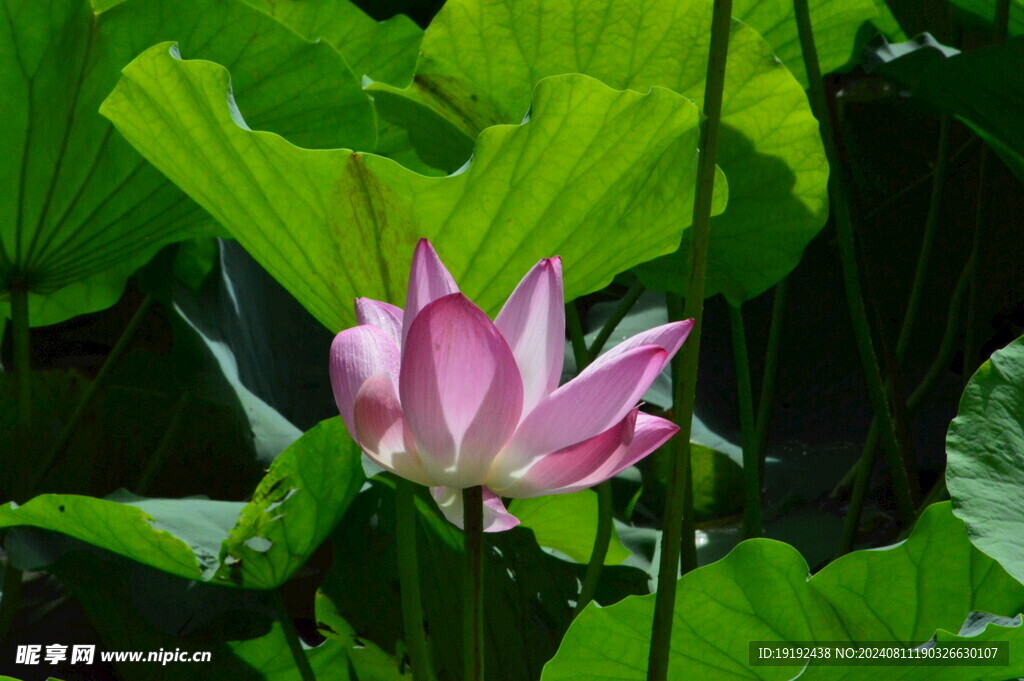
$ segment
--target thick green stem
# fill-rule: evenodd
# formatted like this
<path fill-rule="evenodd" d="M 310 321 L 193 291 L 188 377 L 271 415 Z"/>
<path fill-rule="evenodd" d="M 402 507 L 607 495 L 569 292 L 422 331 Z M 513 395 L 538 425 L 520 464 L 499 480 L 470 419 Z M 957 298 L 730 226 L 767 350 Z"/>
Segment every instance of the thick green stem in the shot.
<path fill-rule="evenodd" d="M 15 441 L 17 445 L 14 457 L 18 458 L 18 452 L 27 452 L 31 436 L 32 412 L 29 306 L 27 288 L 19 286 L 11 289 L 10 293 L 13 363 L 16 384 L 17 410 Z M 4 642 L 21 604 L 22 571 L 15 568 L 8 559 L 4 569 L 4 587 L 0 599 L 0 642 Z M 12 481 L 5 492 L 16 499 L 22 499 L 14 476 L 6 476 Z M 9 467 L 14 462 L 8 462 Z"/>
<path fill-rule="evenodd" d="M 965 385 L 980 364 L 979 356 L 981 343 L 976 329 L 978 321 L 978 306 L 980 302 L 981 258 L 982 249 L 986 241 L 987 214 L 988 204 L 985 195 L 988 165 L 991 161 L 991 152 L 988 145 L 983 141 L 979 158 L 978 184 L 972 254 L 973 262 L 970 277 L 970 288 L 965 325 L 965 336 L 963 352 L 963 381 Z M 993 36 L 995 44 L 1001 42 L 1007 37 L 1010 11 L 1010 0 L 997 0 L 993 17 Z"/>
<path fill-rule="evenodd" d="M 653 621 L 647 675 L 648 681 L 664 681 L 668 678 L 669 656 L 677 580 L 685 525 L 685 545 L 683 571 L 689 571 L 696 566 L 692 506 L 693 502 L 690 441 L 696 386 L 705 289 L 705 279 L 723 94 L 731 23 L 732 0 L 714 0 L 704 96 L 704 111 L 706 118 L 701 129 L 699 164 L 691 227 L 690 261 L 685 300 L 685 316 L 694 318 L 694 325 L 688 340 L 673 361 L 674 398 L 672 416 L 681 429 L 673 440 L 671 469 L 663 527 L 657 598 Z M 679 306 L 678 296 L 669 295 L 670 317 Z"/>
<path fill-rule="evenodd" d="M 396 494 L 396 533 L 403 625 L 414 681 L 431 681 L 433 677 L 425 634 L 422 606 L 417 546 L 417 526 L 414 484 L 402 478 L 398 478 Z"/>
<path fill-rule="evenodd" d="M 464 603 L 463 620 L 464 642 L 464 681 L 484 681 L 483 620 L 483 578 L 482 567 L 483 545 L 483 488 L 479 486 L 463 489 L 466 561 L 464 568 Z"/>
<path fill-rule="evenodd" d="M 906 409 L 908 416 L 913 417 L 939 384 L 951 363 L 956 347 L 964 298 L 966 293 L 973 260 L 973 255 L 965 265 L 950 300 L 947 313 L 947 322 L 937 355 L 925 377 L 907 400 Z M 848 510 L 844 519 L 844 529 L 838 555 L 844 555 L 853 549 L 868 485 L 872 472 L 878 444 L 878 421 L 873 420 L 860 458 L 833 492 L 831 496 L 836 496 L 840 488 L 846 486 L 848 479 L 852 477 L 854 485 Z"/>
<path fill-rule="evenodd" d="M 907 410 L 912 415 L 916 413 L 940 383 L 951 363 L 957 347 L 958 331 L 963 313 L 964 301 L 968 288 L 970 274 L 973 270 L 976 254 L 972 254 L 965 265 L 956 285 L 947 310 L 947 325 L 940 343 L 940 347 L 936 357 L 925 376 L 907 400 Z"/>
<path fill-rule="evenodd" d="M 278 621 L 281 627 L 294 662 L 302 681 L 316 681 L 316 676 L 303 647 L 279 589 L 270 592 L 270 598 L 274 606 Z"/>
<path fill-rule="evenodd" d="M 603 326 L 588 349 L 588 353 L 591 361 L 599 355 L 613 332 L 632 308 L 645 290 L 639 280 L 635 280 L 618 304 L 612 315 Z"/>
<path fill-rule="evenodd" d="M 32 416 L 31 389 L 30 336 L 28 292 L 24 287 L 15 287 L 10 292 L 10 306 L 11 310 L 13 365 L 15 373 L 17 405 L 17 423 L 19 446 L 24 447 L 28 440 L 31 428 Z"/>
<path fill-rule="evenodd" d="M 902 363 L 911 337 L 923 291 L 941 212 L 941 205 L 950 157 L 951 117 L 946 115 L 941 118 L 937 159 L 925 228 L 910 294 L 902 325 L 899 333 L 896 351 L 897 362 Z"/>
<path fill-rule="evenodd" d="M 582 371 L 589 362 L 589 356 L 582 327 L 581 317 L 575 300 L 565 304 L 566 314 L 566 323 L 577 371 L 578 372 Z"/>
<path fill-rule="evenodd" d="M 167 426 L 159 444 L 154 451 L 136 486 L 135 492 L 141 496 L 145 496 L 158 474 L 169 459 L 175 439 L 179 433 L 188 401 L 188 392 L 184 390 L 177 400 L 173 408 Z"/>
<path fill-rule="evenodd" d="M 40 462 L 31 478 L 27 493 L 33 496 L 67 447 L 91 404 L 98 390 L 104 383 L 107 377 L 131 342 L 141 322 L 152 307 L 154 299 L 148 294 L 141 302 L 119 339 L 106 358 L 95 378 L 88 384 L 63 428 L 57 440 Z"/>
<path fill-rule="evenodd" d="M 767 438 L 774 402 L 782 329 L 788 292 L 788 278 L 780 282 L 775 288 L 771 320 L 761 388 L 758 400 L 758 410 L 756 422 L 755 447 L 757 453 L 760 480 L 764 479 L 764 467 L 767 449 Z"/>
<path fill-rule="evenodd" d="M 951 116 L 943 116 L 940 121 L 939 143 L 930 199 L 923 237 L 908 302 L 898 337 L 896 352 L 896 363 L 902 364 L 915 324 L 939 221 L 946 177 L 950 160 Z M 875 449 L 878 444 L 878 419 L 873 420 L 861 459 L 871 456 L 872 461 L 863 466 L 861 460 L 846 474 L 833 493 L 846 486 L 858 471 L 870 475 Z M 851 549 L 856 529 L 859 524 L 860 504 L 851 504 L 854 517 L 854 525 L 845 529 L 840 551 L 842 555 Z M 865 480 L 861 485 L 862 495 L 854 494 L 852 501 L 858 500 L 863 503 L 863 488 L 867 485 Z"/>
<path fill-rule="evenodd" d="M 851 551 L 855 543 L 860 523 L 861 514 L 875 462 L 878 442 L 878 421 L 873 420 L 861 455 L 851 472 L 854 474 L 854 484 L 848 509 L 844 517 L 844 525 L 837 556 L 842 556 Z"/>
<path fill-rule="evenodd" d="M 743 458 L 743 470 L 745 495 L 744 516 L 742 531 L 744 538 L 759 537 L 762 533 L 760 463 L 757 448 L 752 389 L 746 337 L 741 307 L 729 305 L 734 363 L 737 381 L 738 404 Z"/>
<path fill-rule="evenodd" d="M 906 522 L 912 521 L 916 510 L 893 418 L 871 336 L 858 272 L 856 250 L 850 213 L 846 169 L 839 159 L 828 107 L 812 29 L 807 0 L 794 0 L 794 8 L 803 55 L 809 81 L 810 100 L 820 124 L 822 136 L 831 169 L 830 192 L 849 310 L 871 405 L 876 416 L 879 420 L 880 442 L 888 463 L 902 519 Z"/>
<path fill-rule="evenodd" d="M 594 598 L 610 543 L 613 529 L 613 511 L 611 481 L 604 481 L 594 489 L 598 495 L 598 525 L 592 550 L 575 610 L 577 614 Z M 587 348 L 578 310 L 574 302 L 567 305 L 568 328 L 578 372 L 582 371 L 601 351 L 615 329 L 636 302 L 644 290 L 639 281 L 635 281 L 620 301 L 615 310 L 596 336 L 592 345 Z"/>
<path fill-rule="evenodd" d="M 965 338 L 963 352 L 962 376 L 965 384 L 973 374 L 979 364 L 980 344 L 977 331 L 977 309 L 980 302 L 980 286 L 981 276 L 979 269 L 980 255 L 985 243 L 986 212 L 987 208 L 985 193 L 990 152 L 988 146 L 983 144 L 980 152 L 975 217 L 975 224 L 972 249 L 973 262 L 970 274 L 970 283 L 965 324 Z"/>
<path fill-rule="evenodd" d="M 593 598 L 597 588 L 606 556 L 609 548 L 613 527 L 613 501 L 611 483 L 609 479 L 594 487 L 598 497 L 598 524 L 592 551 L 575 610 L 576 614 L 582 611 L 590 602 Z"/>

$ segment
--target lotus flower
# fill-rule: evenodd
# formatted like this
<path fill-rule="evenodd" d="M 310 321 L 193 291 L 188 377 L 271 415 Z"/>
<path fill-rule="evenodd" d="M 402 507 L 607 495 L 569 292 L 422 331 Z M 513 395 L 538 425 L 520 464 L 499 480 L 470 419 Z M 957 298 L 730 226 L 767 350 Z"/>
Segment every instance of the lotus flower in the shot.
<path fill-rule="evenodd" d="M 693 320 L 663 325 L 636 335 L 603 354 L 572 380 L 558 387 L 563 365 L 564 311 L 561 263 L 558 257 L 542 259 L 522 280 L 493 322 L 463 294 L 426 239 L 418 243 L 412 264 L 405 309 L 363 297 L 355 301 L 358 326 L 338 333 L 331 346 L 330 371 L 336 403 L 349 432 L 371 460 L 397 475 L 429 487 L 442 512 L 453 523 L 462 527 L 462 488 L 484 486 L 484 531 L 503 531 L 519 523 L 505 508 L 501 497 L 522 498 L 574 492 L 601 483 L 654 451 L 679 429 L 672 422 L 640 412 L 636 404 L 688 336 Z"/>

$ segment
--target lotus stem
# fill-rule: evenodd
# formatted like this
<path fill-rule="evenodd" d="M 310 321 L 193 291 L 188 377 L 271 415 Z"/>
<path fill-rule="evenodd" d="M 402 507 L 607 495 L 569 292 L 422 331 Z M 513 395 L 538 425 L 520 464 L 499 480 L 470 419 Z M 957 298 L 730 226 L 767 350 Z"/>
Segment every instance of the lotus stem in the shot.
<path fill-rule="evenodd" d="M 738 405 L 741 428 L 741 438 L 745 495 L 742 537 L 747 538 L 762 536 L 760 459 L 756 441 L 752 389 L 746 337 L 741 307 L 729 304 L 734 362 L 737 382 Z"/>
<path fill-rule="evenodd" d="M 925 377 L 907 400 L 906 410 L 910 417 L 914 416 L 939 383 L 943 374 L 950 365 L 955 351 L 965 295 L 967 290 L 973 259 L 973 254 L 962 271 L 950 301 L 947 313 L 947 322 L 937 355 Z M 873 421 L 861 457 L 848 474 L 854 476 L 854 485 L 848 510 L 844 519 L 844 528 L 838 555 L 844 555 L 853 549 L 868 485 L 873 467 L 878 444 L 877 421 Z"/>
<path fill-rule="evenodd" d="M 684 316 L 694 318 L 694 325 L 688 340 L 673 361 L 673 417 L 681 431 L 673 438 L 671 466 L 662 536 L 660 569 L 647 672 L 648 681 L 666 681 L 668 674 L 670 644 L 681 551 L 684 573 L 696 567 L 692 505 L 693 501 L 690 444 L 704 303 L 705 280 L 719 133 L 731 22 L 732 0 L 714 0 L 704 98 L 705 120 L 701 128 L 700 152 L 692 222 L 689 278 L 686 291 Z M 681 301 L 674 295 L 668 295 L 670 318 L 678 313 Z M 684 533 L 686 550 L 682 552 Z"/>
<path fill-rule="evenodd" d="M 566 313 L 566 324 L 577 372 L 581 372 L 589 362 L 589 354 L 586 345 L 584 332 L 582 327 L 581 316 L 576 301 L 571 301 L 565 305 Z"/>
<path fill-rule="evenodd" d="M 978 310 L 980 299 L 980 281 L 979 270 L 980 255 L 986 239 L 986 210 L 985 189 L 990 152 L 987 145 L 983 144 L 980 151 L 978 177 L 977 203 L 975 213 L 975 224 L 972 248 L 972 263 L 969 279 L 970 283 L 965 323 L 965 338 L 964 342 L 962 376 L 965 385 L 979 365 L 980 344 L 976 330 Z"/>
<path fill-rule="evenodd" d="M 302 681 L 316 681 L 316 675 L 304 650 L 295 628 L 294 623 L 289 614 L 279 588 L 270 593 L 270 598 L 274 606 L 278 621 L 281 627 L 294 662 Z"/>
<path fill-rule="evenodd" d="M 760 479 L 764 480 L 764 473 L 768 434 L 774 403 L 782 330 L 788 293 L 788 277 L 776 285 L 773 300 L 772 313 L 761 388 L 758 400 L 758 411 L 756 421 L 755 445 L 757 454 Z"/>
<path fill-rule="evenodd" d="M 613 529 L 613 500 L 611 482 L 607 480 L 594 487 L 598 497 L 598 523 L 593 547 L 575 609 L 575 614 L 579 614 L 592 600 L 596 591 L 610 543 Z"/>
<path fill-rule="evenodd" d="M 849 311 L 871 405 L 879 424 L 880 443 L 887 459 L 901 515 L 904 522 L 912 522 L 916 509 L 902 452 L 872 339 L 859 278 L 856 250 L 850 211 L 846 170 L 838 156 L 836 140 L 832 128 L 809 12 L 807 0 L 793 0 L 799 36 L 808 77 L 810 100 L 820 124 L 822 137 L 831 168 L 830 193 Z"/>
<path fill-rule="evenodd" d="M 136 486 L 136 493 L 141 496 L 145 496 L 148 492 L 157 475 L 170 457 L 174 440 L 180 430 L 186 407 L 188 403 L 188 391 L 183 391 L 176 401 L 166 428 L 160 442 L 154 451 Z"/>
<path fill-rule="evenodd" d="M 979 157 L 978 186 L 972 254 L 973 262 L 970 277 L 970 287 L 965 326 L 965 338 L 963 354 L 963 381 L 965 385 L 979 365 L 980 343 L 977 337 L 977 310 L 980 296 L 979 287 L 980 281 L 979 273 L 981 249 L 986 240 L 987 212 L 987 204 L 984 194 L 986 187 L 988 165 L 990 161 L 991 151 L 983 139 Z M 1007 38 L 1011 6 L 1010 0 L 997 0 L 993 17 L 993 33 L 994 43 L 999 43 Z"/>
<path fill-rule="evenodd" d="M 70 442 L 99 389 L 132 341 L 141 323 L 155 302 L 151 295 L 147 295 L 143 299 L 95 377 L 87 386 L 63 428 L 57 440 L 42 459 L 28 486 L 28 496 L 34 495 Z"/>
<path fill-rule="evenodd" d="M 923 238 L 908 302 L 898 337 L 896 356 L 898 362 L 902 362 L 915 324 L 920 301 L 923 292 L 929 263 L 935 240 L 950 157 L 951 119 L 950 115 L 943 115 L 940 121 L 939 144 L 936 165 Z"/>
<path fill-rule="evenodd" d="M 594 489 L 598 496 L 598 510 L 597 529 L 591 554 L 586 570 L 574 614 L 578 614 L 592 601 L 598 585 L 609 547 L 614 526 L 612 489 L 610 480 L 598 484 Z M 569 304 L 571 311 L 567 318 L 571 320 L 569 324 L 569 331 L 578 372 L 582 371 L 601 351 L 615 329 L 633 307 L 644 290 L 638 280 L 634 280 L 611 316 L 602 327 L 591 346 L 587 349 L 577 307 L 574 302 Z"/>
<path fill-rule="evenodd" d="M 639 299 L 645 290 L 639 280 L 634 280 L 624 296 L 619 302 L 611 316 L 602 327 L 588 349 L 589 360 L 591 361 L 599 355 L 613 332 Z"/>
<path fill-rule="evenodd" d="M 463 489 L 466 560 L 464 574 L 464 610 L 463 614 L 464 634 L 464 681 L 484 681 L 483 622 L 483 576 L 482 572 L 483 536 L 483 488 L 479 486 Z"/>
<path fill-rule="evenodd" d="M 896 362 L 901 365 L 914 327 L 936 233 L 950 157 L 951 117 L 943 116 L 941 120 L 937 158 L 924 233 L 906 310 L 898 337 L 896 353 Z M 862 468 L 859 458 L 857 463 L 847 472 L 830 495 L 836 497 L 840 490 L 848 485 Z M 872 425 L 861 458 L 868 456 L 867 450 L 878 446 L 877 422 L 873 416 Z"/>
<path fill-rule="evenodd" d="M 27 287 L 17 286 L 10 289 L 10 301 L 12 328 L 12 339 L 13 365 L 15 373 L 17 404 L 17 426 L 20 446 L 24 446 L 28 442 L 32 420 L 30 342 L 29 307 Z"/>
<path fill-rule="evenodd" d="M 17 403 L 17 427 L 15 439 L 18 447 L 23 450 L 27 447 L 30 440 L 32 421 L 31 366 L 30 357 L 30 332 L 28 290 L 23 286 L 15 286 L 10 291 L 11 320 L 12 324 L 13 366 L 15 374 Z M 3 590 L 0 594 L 0 644 L 5 640 L 20 607 L 23 572 L 15 568 L 8 557 L 4 570 Z M 8 494 L 19 500 L 19 495 L 15 476 L 8 476 L 12 481 Z"/>
<path fill-rule="evenodd" d="M 401 602 L 404 630 L 414 681 L 432 681 L 433 677 L 425 634 L 419 573 L 417 543 L 417 526 L 414 483 L 399 477 L 397 481 L 396 498 L 396 532 Z"/>

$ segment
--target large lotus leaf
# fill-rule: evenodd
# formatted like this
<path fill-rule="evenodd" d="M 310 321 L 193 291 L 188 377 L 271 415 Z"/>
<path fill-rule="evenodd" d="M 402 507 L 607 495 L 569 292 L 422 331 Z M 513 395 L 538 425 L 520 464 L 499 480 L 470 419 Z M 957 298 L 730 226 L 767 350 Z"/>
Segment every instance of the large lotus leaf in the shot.
<path fill-rule="evenodd" d="M 414 22 L 404 15 L 398 15 L 382 22 L 374 21 L 348 0 L 290 0 L 286 2 L 275 2 L 271 0 L 243 0 L 266 12 L 307 39 L 323 39 L 336 48 L 346 59 L 356 74 L 390 83 L 407 84 L 412 77 L 423 32 Z M 375 152 L 396 160 L 409 168 L 425 174 L 437 175 L 444 174 L 427 165 L 419 157 L 409 139 L 408 132 L 378 116 L 378 142 Z"/>
<path fill-rule="evenodd" d="M 953 115 L 968 125 L 994 149 L 1016 175 L 1024 182 L 1024 80 L 1019 75 L 1024 72 L 1024 37 L 1014 37 L 999 44 L 964 53 L 927 39 L 877 47 L 871 54 L 881 64 L 876 71 L 896 82 L 904 90 L 902 94 L 931 111 Z"/>
<path fill-rule="evenodd" d="M 896 641 L 923 644 L 936 634 L 940 640 L 952 640 L 973 611 L 1015 616 L 1024 604 L 1024 587 L 971 545 L 963 525 L 944 502 L 927 509 L 908 541 L 884 550 L 858 551 L 839 559 L 808 579 L 808 565 L 796 550 L 784 543 L 761 539 L 743 542 L 721 561 L 690 573 L 679 580 L 671 647 L 671 667 L 677 677 L 695 681 L 741 679 L 787 680 L 791 679 L 868 680 L 881 678 L 878 667 L 810 667 L 802 672 L 798 667 L 754 667 L 747 665 L 749 641 Z M 555 658 L 546 666 L 543 681 L 624 681 L 644 678 L 655 595 L 627 599 L 608 608 L 588 607 L 570 628 Z M 977 640 L 1010 640 L 1010 666 L 886 667 L 884 678 L 906 680 L 1001 681 L 1024 673 L 1023 629 L 991 626 Z"/>
<path fill-rule="evenodd" d="M 74 495 L 44 494 L 19 506 L 12 502 L 0 507 L 0 527 L 31 527 L 58 532 L 154 568 L 183 578 L 256 589 L 276 588 L 297 571 L 332 530 L 363 483 L 360 449 L 346 435 L 339 417 L 320 424 L 300 438 L 274 461 L 249 504 L 201 499 L 152 499 L 121 493 L 105 499 Z"/>
<path fill-rule="evenodd" d="M 228 500 L 247 499 L 272 460 L 303 433 L 252 392 L 239 377 L 237 357 L 205 316 L 195 294 L 179 285 L 178 310 L 168 301 L 145 316 L 142 329 L 168 324 L 174 335 L 169 348 L 137 343 L 123 355 L 96 391 L 37 490 L 102 496 L 122 487 L 147 495 L 172 497 L 205 495 Z M 33 440 L 21 449 L 9 438 L 0 438 L 0 465 L 7 473 L 0 477 L 0 500 L 13 498 L 1 490 L 12 481 L 33 479 L 62 436 L 89 380 L 72 371 L 36 371 L 31 382 L 33 425 Z M 0 432 L 14 432 L 17 409 L 14 373 L 0 374 Z M 177 262 L 172 248 L 156 258 L 139 273 L 139 286 L 146 287 L 154 280 L 168 281 Z M 318 418 L 303 424 L 307 429 L 322 420 Z"/>
<path fill-rule="evenodd" d="M 0 29 L 0 79 L 6 103 L 0 146 L 6 152 L 0 166 L 0 180 L 9 197 L 0 208 L 0 299 L 6 300 L 13 286 L 29 287 L 32 324 L 50 323 L 107 306 L 119 298 L 125 278 L 166 243 L 210 230 L 211 219 L 132 149 L 96 111 L 116 82 L 122 67 L 144 49 L 162 40 L 178 40 L 188 54 L 213 59 L 235 69 L 234 92 L 255 125 L 283 133 L 298 144 L 373 148 L 375 136 L 372 106 L 342 57 L 330 45 L 309 43 L 261 12 L 235 0 L 127 0 L 93 9 L 88 0 L 3 0 L 5 21 Z"/>
<path fill-rule="evenodd" d="M 540 258 L 560 253 L 565 261 L 567 296 L 576 296 L 605 286 L 616 273 L 675 248 L 692 209 L 699 113 L 690 101 L 664 88 L 645 93 L 613 91 L 594 79 L 578 75 L 548 79 L 537 85 L 531 119 L 521 126 L 496 126 L 481 133 L 473 159 L 463 170 L 443 178 L 426 178 L 386 158 L 344 150 L 312 151 L 298 148 L 276 135 L 248 130 L 226 96 L 230 77 L 224 68 L 206 61 L 180 61 L 163 44 L 147 51 L 131 64 L 101 110 L 140 151 L 214 215 L 260 263 L 329 329 L 337 330 L 353 324 L 352 297 L 367 296 L 402 303 L 413 244 L 429 236 L 464 291 L 487 311 L 495 312 L 523 274 Z"/>
<path fill-rule="evenodd" d="M 239 499 L 251 493 L 271 459 L 259 457 L 270 448 L 253 440 L 256 428 L 268 422 L 273 412 L 257 401 L 244 406 L 227 391 L 226 381 L 218 374 L 199 374 L 177 357 L 133 350 L 123 357 L 117 368 L 95 392 L 89 405 L 61 451 L 56 464 L 40 482 L 40 491 L 60 490 L 65 493 L 105 495 L 121 487 L 132 488 L 148 477 L 147 495 L 180 496 L 217 493 L 222 499 Z M 0 438 L 0 467 L 4 472 L 0 487 L 33 478 L 63 432 L 89 381 L 70 371 L 37 371 L 32 374 L 33 438 L 27 446 L 20 447 L 9 437 Z M 0 433 L 14 433 L 17 408 L 14 374 L 0 374 Z M 2 490 L 0 499 L 12 499 L 13 492 Z M 181 382 L 175 381 L 175 369 L 181 376 Z"/>
<path fill-rule="evenodd" d="M 523 526 L 532 530 L 539 544 L 544 547 L 557 550 L 579 563 L 587 563 L 591 555 L 597 530 L 598 506 L 597 496 L 593 490 L 584 490 L 576 493 L 514 500 L 508 508 L 520 521 Z M 613 528 L 605 564 L 614 565 L 620 564 L 631 554 L 622 544 Z"/>
<path fill-rule="evenodd" d="M 1024 580 L 1024 509 L 1019 502 L 1024 483 L 1024 336 L 996 353 L 977 370 L 965 389 L 956 419 L 952 422 L 947 435 L 947 482 L 956 515 L 965 521 L 971 539 L 977 547 L 995 559 L 1017 579 Z"/>
<path fill-rule="evenodd" d="M 809 0 L 808 7 L 814 31 L 820 65 L 823 73 L 828 73 L 845 65 L 858 49 L 857 32 L 865 22 L 879 19 L 875 0 Z M 759 32 L 772 47 L 776 54 L 804 86 L 808 85 L 792 2 L 777 2 L 762 0 L 735 0 L 732 12 L 733 17 L 746 23 Z"/>
<path fill-rule="evenodd" d="M 323 39 L 336 48 L 343 56 L 357 75 L 367 75 L 374 79 L 394 83 L 406 83 L 412 75 L 423 32 L 412 20 L 401 14 L 382 22 L 377 22 L 348 0 L 290 0 L 286 2 L 271 0 L 242 0 L 247 3 L 262 10 L 307 39 Z"/>
<path fill-rule="evenodd" d="M 116 666 L 118 677 L 130 681 L 204 681 L 210 679 L 230 679 L 234 681 L 302 681 L 279 623 L 273 620 L 273 610 L 269 602 L 250 593 L 230 592 L 205 584 L 191 584 L 97 552 L 79 550 L 67 552 L 51 568 L 85 611 L 101 640 L 97 652 L 113 650 L 157 650 L 210 651 L 211 661 L 204 663 L 135 664 L 121 663 Z M 343 621 L 332 620 L 327 642 L 304 650 L 319 681 L 399 681 L 398 661 L 387 656 L 371 643 L 357 639 Z M 158 609 L 171 597 L 179 600 L 171 606 L 175 626 L 168 630 L 168 617 Z M 15 667 L 31 675 L 33 667 Z M 189 625 L 177 629 L 177 621 Z"/>
<path fill-rule="evenodd" d="M 405 123 L 411 132 L 429 125 L 430 134 L 412 138 L 429 147 L 418 151 L 429 161 L 455 168 L 465 160 L 472 139 L 488 125 L 518 122 L 527 111 L 532 85 L 545 76 L 576 72 L 593 76 L 613 87 L 644 91 L 655 85 L 682 93 L 702 106 L 712 4 L 703 0 L 656 0 L 639 4 L 630 0 L 576 0 L 554 3 L 538 0 L 450 0 L 433 20 L 425 35 L 414 81 L 406 90 L 380 84 L 371 85 L 381 116 Z M 718 162 L 730 180 L 729 210 L 712 222 L 708 269 L 707 295 L 723 292 L 734 301 L 746 300 L 768 288 L 795 267 L 807 242 L 823 227 L 827 213 L 827 165 L 817 128 L 802 86 L 774 56 L 771 46 L 750 27 L 734 21 L 731 37 L 722 116 L 723 127 Z M 682 292 L 688 275 L 688 239 L 685 235 L 681 253 L 640 270 L 648 287 Z"/>
<path fill-rule="evenodd" d="M 528 529 L 518 527 L 506 532 L 487 534 L 484 555 L 484 584 L 485 652 L 488 681 L 522 681 L 539 678 L 541 667 L 553 654 L 570 620 L 586 567 L 545 554 Z M 398 582 L 395 533 L 394 481 L 387 475 L 371 478 L 372 487 L 360 495 L 332 538 L 335 552 L 333 566 L 323 583 L 317 605 L 318 620 L 326 611 L 339 614 L 365 639 L 390 653 L 402 649 L 402 620 L 396 589 Z M 442 517 L 424 488 L 416 498 L 418 551 L 424 618 L 438 679 L 462 679 L 462 593 L 460 576 L 465 557 L 462 532 Z M 647 593 L 647 575 L 633 567 L 605 566 L 596 599 L 609 604 L 630 594 Z"/>
<path fill-rule="evenodd" d="M 991 24 L 994 19 L 998 0 L 950 0 L 953 5 L 972 14 L 986 22 Z M 1010 9 L 1008 30 L 1010 35 L 1017 35 L 1024 34 L 1024 0 L 1009 0 Z"/>

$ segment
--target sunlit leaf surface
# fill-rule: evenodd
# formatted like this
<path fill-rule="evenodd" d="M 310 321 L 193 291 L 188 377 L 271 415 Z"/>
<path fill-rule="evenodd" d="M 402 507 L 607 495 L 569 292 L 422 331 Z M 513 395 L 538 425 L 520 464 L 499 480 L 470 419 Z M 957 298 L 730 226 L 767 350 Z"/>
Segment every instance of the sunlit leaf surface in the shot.
<path fill-rule="evenodd" d="M 411 130 L 430 130 L 412 138 L 423 158 L 449 170 L 463 163 L 477 134 L 490 124 L 518 123 L 527 112 L 534 83 L 549 75 L 582 72 L 614 87 L 645 91 L 656 85 L 684 94 L 701 106 L 703 101 L 712 4 L 701 0 L 660 0 L 639 4 L 626 0 L 576 0 L 556 4 L 539 0 L 453 0 L 447 3 L 426 31 L 414 82 L 405 90 L 377 83 L 370 87 L 382 116 L 404 124 Z M 729 208 L 712 222 L 707 295 L 723 292 L 734 301 L 749 299 L 771 286 L 796 266 L 804 247 L 825 223 L 827 170 L 822 144 L 802 86 L 773 54 L 772 46 L 746 24 L 735 22 L 731 34 L 722 117 L 723 128 L 718 163 L 729 179 Z M 682 250 L 675 256 L 656 261 L 639 269 L 646 286 L 665 290 L 683 291 L 689 259 L 686 235 Z M 774 18 L 783 23 L 784 12 Z"/>
<path fill-rule="evenodd" d="M 1016 616 L 1024 599 L 1024 587 L 969 543 L 962 521 L 952 516 L 949 503 L 931 506 L 919 521 L 909 541 L 883 550 L 861 551 L 840 558 L 809 579 L 807 564 L 797 551 L 786 544 L 764 539 L 745 541 L 722 560 L 683 576 L 679 584 L 675 609 L 670 674 L 697 681 L 739 679 L 787 680 L 792 679 L 866 680 L 879 678 L 879 667 L 810 667 L 801 674 L 799 667 L 748 666 L 749 641 L 902 641 L 923 644 L 936 634 L 939 640 L 952 640 L 973 611 Z M 556 657 L 546 666 L 543 680 L 620 681 L 644 679 L 654 595 L 629 599 L 608 608 L 589 607 L 572 625 Z M 1024 655 L 1019 646 L 1024 634 L 1020 627 L 990 626 L 973 640 L 1010 640 L 1010 666 L 887 667 L 886 678 L 910 680 L 1001 681 L 1024 671 Z"/>
<path fill-rule="evenodd" d="M 418 238 L 429 237 L 465 293 L 487 311 L 495 313 L 523 274 L 539 259 L 560 253 L 565 265 L 567 298 L 605 286 L 616 273 L 675 248 L 692 209 L 699 113 L 687 99 L 661 88 L 645 94 L 614 91 L 591 78 L 577 75 L 544 80 L 536 88 L 530 121 L 518 126 L 494 126 L 481 134 L 471 163 L 444 179 L 423 177 L 386 158 L 343 150 L 312 151 L 297 147 L 276 135 L 248 130 L 226 100 L 228 71 L 206 61 L 181 61 L 163 44 L 150 49 L 131 64 L 101 110 L 139 150 L 217 218 L 257 260 L 328 328 L 339 331 L 355 322 L 351 302 L 356 295 L 403 303 L 409 257 Z"/>
<path fill-rule="evenodd" d="M 96 110 L 118 80 L 121 68 L 143 50 L 159 41 L 174 40 L 188 56 L 212 59 L 235 70 L 234 93 L 254 125 L 284 134 L 292 141 L 309 146 L 345 146 L 373 149 L 375 139 L 372 105 L 361 90 L 358 78 L 330 45 L 309 43 L 263 13 L 236 0 L 131 0 L 102 4 L 99 12 L 86 0 L 4 0 L 0 25 L 0 83 L 4 92 L 4 124 L 0 130 L 0 181 L 6 196 L 0 204 L 0 305 L 5 305 L 13 286 L 29 290 L 33 325 L 51 323 L 111 305 L 120 295 L 126 277 L 165 244 L 210 231 L 211 219 L 135 151 Z"/>

